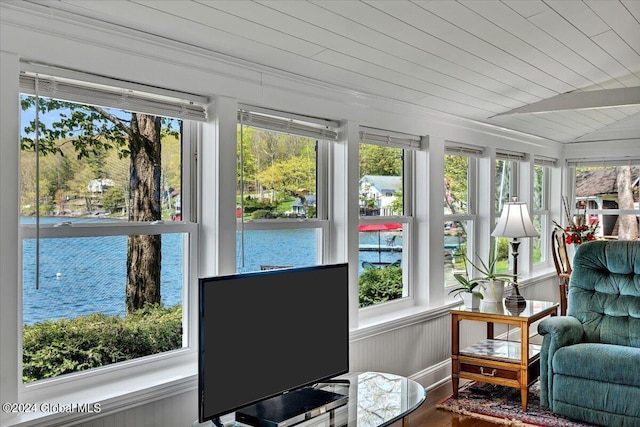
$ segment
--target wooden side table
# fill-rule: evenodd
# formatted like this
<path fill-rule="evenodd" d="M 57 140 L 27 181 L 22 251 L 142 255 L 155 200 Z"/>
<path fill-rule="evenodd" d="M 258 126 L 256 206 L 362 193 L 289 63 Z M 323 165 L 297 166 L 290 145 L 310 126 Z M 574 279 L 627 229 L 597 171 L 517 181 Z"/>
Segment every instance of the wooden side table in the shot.
<path fill-rule="evenodd" d="M 559 304 L 554 302 L 527 300 L 526 306 L 519 312 L 511 311 L 501 303 L 495 304 L 482 303 L 479 309 L 467 309 L 464 305 L 451 310 L 452 332 L 452 376 L 453 396 L 457 397 L 460 378 L 517 388 L 521 390 L 521 402 L 523 410 L 527 411 L 528 387 L 538 379 L 540 370 L 540 346 L 529 343 L 529 328 L 531 324 L 545 317 L 557 315 Z M 460 320 L 473 320 L 487 323 L 487 339 L 460 350 L 459 339 Z M 520 328 L 520 342 L 494 339 L 494 323 L 507 324 Z"/>

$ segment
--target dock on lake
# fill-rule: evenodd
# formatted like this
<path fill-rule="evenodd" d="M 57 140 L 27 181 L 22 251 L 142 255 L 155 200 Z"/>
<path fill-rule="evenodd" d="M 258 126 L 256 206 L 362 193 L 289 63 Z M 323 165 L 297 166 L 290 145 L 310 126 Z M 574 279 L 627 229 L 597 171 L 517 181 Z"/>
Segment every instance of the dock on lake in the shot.
<path fill-rule="evenodd" d="M 359 251 L 366 252 L 372 251 L 379 252 L 402 252 L 402 245 L 387 245 L 367 244 L 359 244 Z"/>

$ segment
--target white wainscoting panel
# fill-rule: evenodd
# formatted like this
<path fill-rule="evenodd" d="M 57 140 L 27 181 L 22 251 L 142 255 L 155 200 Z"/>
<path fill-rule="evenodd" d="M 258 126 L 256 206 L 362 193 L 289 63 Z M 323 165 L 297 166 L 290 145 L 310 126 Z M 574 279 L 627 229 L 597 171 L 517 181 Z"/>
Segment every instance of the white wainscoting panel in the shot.
<path fill-rule="evenodd" d="M 140 406 L 109 415 L 76 425 L 82 427 L 191 427 L 193 423 L 197 418 L 197 390 L 195 390 L 176 395 Z"/>

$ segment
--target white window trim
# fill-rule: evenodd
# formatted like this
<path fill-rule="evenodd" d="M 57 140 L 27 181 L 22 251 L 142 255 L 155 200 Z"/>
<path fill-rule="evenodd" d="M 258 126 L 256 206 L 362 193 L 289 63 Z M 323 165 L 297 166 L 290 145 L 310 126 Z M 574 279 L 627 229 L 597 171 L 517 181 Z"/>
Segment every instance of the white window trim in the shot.
<path fill-rule="evenodd" d="M 155 234 L 184 233 L 188 235 L 184 261 L 183 292 L 183 348 L 156 354 L 25 384 L 22 380 L 22 342 L 20 331 L 16 350 L 18 363 L 14 368 L 13 376 L 18 384 L 15 403 L 26 403 L 71 405 L 86 403 L 100 403 L 101 416 L 143 403 L 163 398 L 197 388 L 197 343 L 198 301 L 197 282 L 198 224 L 194 222 L 137 222 L 117 224 L 77 224 L 61 226 L 41 224 L 38 234 L 34 224 L 17 224 L 19 246 L 27 238 L 52 238 L 110 236 L 140 234 Z M 189 208 L 188 203 L 196 186 L 194 169 L 191 165 L 198 145 L 195 139 L 201 137 L 195 122 L 186 122 L 192 124 L 183 128 L 183 188 L 185 195 L 182 200 L 184 218 L 190 218 L 195 210 Z M 24 413 L 8 418 L 8 422 L 17 426 L 46 426 L 55 423 L 63 424 L 87 418 L 87 413 L 62 411 L 52 412 L 40 408 L 36 411 Z M 22 292 L 18 292 L 18 317 L 22 318 Z M 22 265 L 18 269 L 18 284 L 21 289 Z M 22 331 L 22 322 L 18 322 L 18 328 Z M 15 400 L 6 395 L 7 400 Z"/>
<path fill-rule="evenodd" d="M 414 168 L 415 160 L 415 151 L 412 146 L 400 146 L 392 144 L 377 144 L 373 145 L 387 145 L 393 148 L 403 148 L 403 201 L 405 215 L 389 216 L 359 216 L 358 225 L 369 224 L 403 223 L 403 295 L 406 291 L 407 296 L 375 305 L 359 308 L 359 322 L 367 323 L 373 319 L 384 318 L 401 311 L 415 306 L 416 302 L 415 294 L 417 287 L 414 282 L 414 269 L 413 265 L 415 242 L 413 241 L 415 216 L 414 212 L 415 180 Z M 369 140 L 363 141 L 361 133 L 359 144 L 371 144 Z M 360 263 L 359 256 L 355 263 Z"/>
<path fill-rule="evenodd" d="M 445 155 L 455 155 L 469 157 L 468 168 L 468 188 L 467 213 L 453 214 L 444 214 L 444 222 L 455 221 L 466 221 L 471 223 L 471 227 L 470 233 L 467 233 L 467 256 L 473 260 L 476 250 L 476 239 L 478 219 L 478 163 L 477 158 L 483 153 L 483 149 L 475 149 L 470 152 L 469 148 L 458 153 L 457 148 L 453 148 L 449 153 L 449 147 L 445 147 Z M 448 296 L 448 292 L 455 286 L 445 286 L 445 295 Z M 467 272 L 471 275 L 472 271 Z M 460 147 L 458 145 L 451 147 Z"/>
<path fill-rule="evenodd" d="M 532 217 L 539 216 L 545 220 L 541 222 L 540 246 L 541 244 L 541 261 L 537 263 L 533 262 L 533 269 L 545 268 L 549 266 L 551 261 L 550 244 L 550 235 L 553 225 L 552 225 L 550 205 L 551 189 L 551 168 L 556 164 L 555 159 L 547 160 L 540 162 L 537 156 L 534 162 L 534 175 L 535 173 L 535 166 L 541 166 L 543 171 L 542 194 L 542 205 L 540 209 L 532 209 L 531 212 Z M 532 186 L 535 184 L 535 178 L 532 182 Z M 531 188 L 531 195 L 535 191 Z"/>
<path fill-rule="evenodd" d="M 317 245 L 316 264 L 326 263 L 329 244 L 329 230 L 331 222 L 328 218 L 328 201 L 330 196 L 329 192 L 328 173 L 330 141 L 338 136 L 336 122 L 256 107 L 241 105 L 237 113 L 238 119 L 237 125 L 252 127 L 272 132 L 289 134 L 316 140 L 316 212 L 317 218 L 286 218 L 276 219 L 238 220 L 236 230 L 240 232 L 250 230 L 314 229 L 318 229 L 322 233 L 318 236 Z M 269 120 L 257 124 L 250 121 L 252 112 L 266 116 Z M 283 130 L 295 121 L 295 129 L 289 128 L 287 132 Z"/>

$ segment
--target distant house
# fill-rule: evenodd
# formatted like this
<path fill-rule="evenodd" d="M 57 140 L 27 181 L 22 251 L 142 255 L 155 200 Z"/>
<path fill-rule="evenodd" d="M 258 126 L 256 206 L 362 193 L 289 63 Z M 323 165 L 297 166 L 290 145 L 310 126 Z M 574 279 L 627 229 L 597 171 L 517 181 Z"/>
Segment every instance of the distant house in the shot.
<path fill-rule="evenodd" d="M 396 176 L 364 175 L 359 182 L 359 189 L 361 210 L 366 214 L 372 210 L 371 203 L 375 206 L 373 210 L 378 211 L 373 214 L 385 215 L 390 215 L 394 213 L 390 211 L 389 206 L 397 196 L 402 188 L 402 176 Z"/>
<path fill-rule="evenodd" d="M 577 208 L 582 209 L 618 209 L 617 168 L 604 168 L 602 169 L 594 169 L 583 172 L 576 175 L 576 198 Z M 587 221 L 592 222 L 598 219 L 600 224 L 599 234 L 606 236 L 617 236 L 617 215 L 590 215 Z M 638 189 L 640 177 L 640 167 L 635 166 L 631 168 L 631 179 L 634 197 L 634 205 L 637 210 L 638 207 Z"/>
<path fill-rule="evenodd" d="M 88 183 L 87 188 L 91 193 L 101 193 L 105 192 L 109 188 L 116 186 L 112 179 L 93 179 Z"/>
<path fill-rule="evenodd" d="M 293 213 L 299 215 L 306 215 L 308 207 L 316 208 L 316 195 L 306 195 L 304 203 L 300 197 L 296 198 L 291 207 Z"/>

